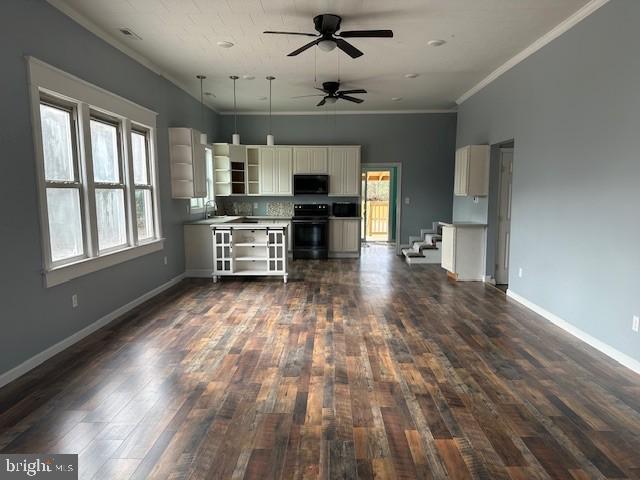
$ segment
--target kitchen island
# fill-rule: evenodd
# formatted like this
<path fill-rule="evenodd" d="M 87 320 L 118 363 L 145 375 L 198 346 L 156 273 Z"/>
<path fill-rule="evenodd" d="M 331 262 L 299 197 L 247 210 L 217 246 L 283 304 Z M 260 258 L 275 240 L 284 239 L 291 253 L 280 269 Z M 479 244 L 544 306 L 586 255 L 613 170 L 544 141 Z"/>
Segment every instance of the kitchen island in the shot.
<path fill-rule="evenodd" d="M 211 225 L 213 244 L 213 268 L 212 277 L 215 283 L 221 276 L 282 276 L 285 283 L 287 282 L 288 271 L 287 266 L 287 239 L 288 223 L 222 223 Z"/>
<path fill-rule="evenodd" d="M 196 220 L 185 223 L 184 229 L 186 277 L 212 278 L 216 281 L 223 276 L 250 276 L 265 275 L 282 276 L 286 282 L 287 266 L 287 257 L 290 217 L 221 216 L 200 220 Z"/>

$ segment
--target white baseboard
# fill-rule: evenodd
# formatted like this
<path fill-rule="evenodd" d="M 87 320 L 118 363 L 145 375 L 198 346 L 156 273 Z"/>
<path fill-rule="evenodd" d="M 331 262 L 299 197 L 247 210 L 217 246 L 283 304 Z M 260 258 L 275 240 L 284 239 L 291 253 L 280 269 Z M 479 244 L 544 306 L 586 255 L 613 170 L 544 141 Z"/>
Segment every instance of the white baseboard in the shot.
<path fill-rule="evenodd" d="M 635 359 L 588 334 L 554 314 L 521 296 L 509 289 L 506 295 L 549 321 L 577 338 L 603 353 L 636 373 L 640 374 L 640 361 Z"/>
<path fill-rule="evenodd" d="M 191 269 L 186 271 L 184 275 L 185 278 L 210 278 L 210 280 L 213 276 L 213 272 L 209 269 Z"/>
<path fill-rule="evenodd" d="M 52 357 L 66 349 L 101 328 L 105 326 L 134 308 L 155 296 L 180 282 L 186 275 L 181 274 L 113 311 L 106 315 L 79 331 L 64 339 L 32 357 L 10 370 L 0 374 L 0 388 L 23 375 Z"/>

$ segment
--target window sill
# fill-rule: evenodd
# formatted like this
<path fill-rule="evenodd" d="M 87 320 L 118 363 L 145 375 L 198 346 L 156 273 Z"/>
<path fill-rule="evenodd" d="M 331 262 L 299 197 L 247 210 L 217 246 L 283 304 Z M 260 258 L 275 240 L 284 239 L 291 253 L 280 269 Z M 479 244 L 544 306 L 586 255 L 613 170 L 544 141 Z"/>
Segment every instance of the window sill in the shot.
<path fill-rule="evenodd" d="M 158 239 L 133 247 L 129 247 L 97 257 L 93 258 L 84 259 L 74 263 L 54 268 L 45 272 L 45 286 L 48 288 L 64 283 L 71 280 L 133 259 L 145 255 L 162 250 L 164 247 L 164 239 Z"/>

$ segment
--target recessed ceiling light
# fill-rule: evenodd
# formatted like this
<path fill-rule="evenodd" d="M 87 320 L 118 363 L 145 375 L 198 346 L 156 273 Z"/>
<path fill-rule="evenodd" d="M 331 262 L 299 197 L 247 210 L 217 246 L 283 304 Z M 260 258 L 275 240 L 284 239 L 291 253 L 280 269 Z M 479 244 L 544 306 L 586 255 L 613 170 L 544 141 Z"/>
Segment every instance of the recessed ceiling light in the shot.
<path fill-rule="evenodd" d="M 418 77 L 420 75 L 416 73 L 408 73 L 403 76 L 408 79 L 413 79 Z"/>
<path fill-rule="evenodd" d="M 251 75 L 243 75 L 243 77 L 242 78 L 246 80 L 254 80 L 255 78 L 255 76 Z"/>
<path fill-rule="evenodd" d="M 402 97 L 392 97 L 391 100 L 397 102 L 397 101 L 401 101 L 402 99 Z"/>
<path fill-rule="evenodd" d="M 125 27 L 122 27 L 118 29 L 123 35 L 136 40 L 141 40 L 143 39 L 129 28 Z"/>
<path fill-rule="evenodd" d="M 447 42 L 446 41 L 439 39 L 435 39 L 427 42 L 427 46 L 428 45 L 432 47 L 438 47 L 443 45 Z"/>
<path fill-rule="evenodd" d="M 227 41 L 218 41 L 217 44 L 219 47 L 226 48 L 230 48 L 234 46 L 234 43 Z"/>

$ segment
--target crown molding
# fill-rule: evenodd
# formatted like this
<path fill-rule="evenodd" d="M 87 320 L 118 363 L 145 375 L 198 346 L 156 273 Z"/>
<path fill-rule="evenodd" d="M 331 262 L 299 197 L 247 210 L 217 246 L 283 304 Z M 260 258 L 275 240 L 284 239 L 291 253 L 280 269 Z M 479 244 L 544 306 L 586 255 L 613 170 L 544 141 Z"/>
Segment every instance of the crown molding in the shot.
<path fill-rule="evenodd" d="M 592 0 L 555 27 L 495 70 L 456 100 L 456 103 L 459 105 L 491 83 L 512 68 L 517 65 L 583 20 L 610 1 L 611 0 Z"/>
<path fill-rule="evenodd" d="M 346 110 L 336 111 L 288 111 L 272 112 L 272 116 L 286 116 L 319 115 L 370 115 L 393 114 L 423 114 L 428 113 L 432 114 L 453 113 L 457 113 L 457 109 L 427 109 L 423 110 L 372 110 L 368 111 L 358 110 L 350 111 Z M 260 111 L 244 111 L 242 112 L 237 112 L 237 116 L 245 116 L 249 115 L 254 116 L 259 115 L 264 116 L 268 116 L 270 112 Z M 234 111 L 223 111 L 218 113 L 224 116 L 230 116 L 234 115 Z"/>
<path fill-rule="evenodd" d="M 63 13 L 92 33 L 131 58 L 142 65 L 170 82 L 182 90 L 193 98 L 200 102 L 199 96 L 190 91 L 188 87 L 183 83 L 144 56 L 134 50 L 100 27 L 91 20 L 68 5 L 62 0 L 46 0 L 49 4 Z M 215 108 L 210 105 L 205 103 L 206 106 L 216 113 L 220 113 Z"/>

